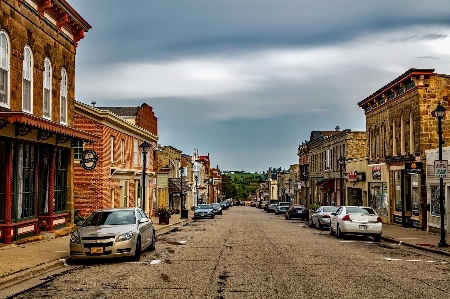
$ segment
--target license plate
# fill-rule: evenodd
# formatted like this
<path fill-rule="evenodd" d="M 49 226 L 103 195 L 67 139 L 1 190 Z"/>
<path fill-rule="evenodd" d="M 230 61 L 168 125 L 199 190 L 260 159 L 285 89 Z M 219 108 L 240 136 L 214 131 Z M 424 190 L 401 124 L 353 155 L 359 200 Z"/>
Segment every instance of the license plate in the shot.
<path fill-rule="evenodd" d="M 367 225 L 361 225 L 360 224 L 359 229 L 366 230 L 367 229 Z"/>
<path fill-rule="evenodd" d="M 204 216 L 204 213 L 202 213 L 201 216 Z"/>
<path fill-rule="evenodd" d="M 104 248 L 102 247 L 91 247 L 91 254 L 102 254 L 104 252 Z"/>

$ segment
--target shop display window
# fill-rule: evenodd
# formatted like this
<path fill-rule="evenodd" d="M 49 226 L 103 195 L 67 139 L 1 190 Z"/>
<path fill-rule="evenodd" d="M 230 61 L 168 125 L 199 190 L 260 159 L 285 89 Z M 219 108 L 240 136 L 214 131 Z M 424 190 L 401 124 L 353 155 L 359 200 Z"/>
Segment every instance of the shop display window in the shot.
<path fill-rule="evenodd" d="M 378 215 L 383 216 L 388 216 L 388 192 L 387 183 L 383 183 L 379 182 L 381 183 L 369 183 L 369 190 L 370 194 L 369 201 L 369 206 L 373 208 L 377 213 Z"/>

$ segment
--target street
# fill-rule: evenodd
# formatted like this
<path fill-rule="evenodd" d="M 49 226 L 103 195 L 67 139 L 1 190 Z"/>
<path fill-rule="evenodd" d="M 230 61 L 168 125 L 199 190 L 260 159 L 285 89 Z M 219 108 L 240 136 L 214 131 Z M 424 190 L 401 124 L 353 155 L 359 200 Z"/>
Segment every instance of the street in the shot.
<path fill-rule="evenodd" d="M 450 257 L 411 248 L 393 243 L 376 243 L 370 238 L 349 236 L 342 241 L 330 235 L 328 231 L 309 228 L 306 222 L 299 220 L 287 220 L 281 215 L 269 214 L 260 209 L 246 206 L 235 206 L 226 211 L 223 216 L 217 216 L 213 219 L 193 221 L 173 231 L 158 235 L 156 250 L 143 252 L 140 262 L 124 260 L 68 263 L 79 267 L 52 278 L 47 282 L 13 298 L 227 298 L 426 298 L 450 298 Z"/>

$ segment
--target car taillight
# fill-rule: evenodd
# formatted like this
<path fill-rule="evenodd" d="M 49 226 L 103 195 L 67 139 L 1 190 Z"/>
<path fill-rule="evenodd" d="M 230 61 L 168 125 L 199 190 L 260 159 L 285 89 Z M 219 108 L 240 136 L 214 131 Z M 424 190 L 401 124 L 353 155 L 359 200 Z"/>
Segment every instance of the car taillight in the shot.
<path fill-rule="evenodd" d="M 321 217 L 324 218 L 331 218 L 330 215 L 326 214 L 325 214 Z"/>
<path fill-rule="evenodd" d="M 292 209 L 287 212 L 292 213 L 293 213 L 294 210 Z"/>
<path fill-rule="evenodd" d="M 348 214 L 346 215 L 342 218 L 342 221 L 351 221 L 350 217 Z"/>
<path fill-rule="evenodd" d="M 381 223 L 382 221 L 381 217 L 379 215 L 377 218 L 377 223 Z"/>

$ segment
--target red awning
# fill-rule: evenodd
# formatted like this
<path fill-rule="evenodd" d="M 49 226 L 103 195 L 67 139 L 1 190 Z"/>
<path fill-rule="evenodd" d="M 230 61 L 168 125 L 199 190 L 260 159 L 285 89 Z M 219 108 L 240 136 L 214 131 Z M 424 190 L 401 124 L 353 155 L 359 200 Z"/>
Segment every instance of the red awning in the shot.
<path fill-rule="evenodd" d="M 322 179 L 322 180 L 316 183 L 316 185 L 321 186 L 323 188 L 333 188 L 334 186 L 334 179 L 328 178 L 324 179 Z"/>
<path fill-rule="evenodd" d="M 60 124 L 34 115 L 23 112 L 0 112 L 0 123 L 4 126 L 0 126 L 0 129 L 8 124 L 11 124 L 15 126 L 22 126 L 26 127 L 30 129 L 40 130 L 55 134 L 60 135 L 66 136 L 75 139 L 82 140 L 86 142 L 94 142 L 100 138 L 99 136 L 65 125 Z"/>

